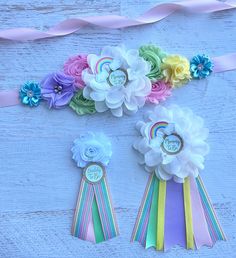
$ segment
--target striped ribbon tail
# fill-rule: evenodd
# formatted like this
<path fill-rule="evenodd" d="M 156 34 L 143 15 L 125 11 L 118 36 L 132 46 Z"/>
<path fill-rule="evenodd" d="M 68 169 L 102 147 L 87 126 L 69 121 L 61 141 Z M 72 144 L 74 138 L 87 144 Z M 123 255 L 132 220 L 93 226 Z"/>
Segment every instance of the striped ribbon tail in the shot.
<path fill-rule="evenodd" d="M 137 241 L 141 243 L 141 244 L 145 246 L 146 241 L 147 227 L 149 219 L 153 192 L 154 188 L 154 184 L 155 178 L 156 178 L 154 174 L 151 174 L 148 181 L 143 198 L 136 221 L 132 235 L 131 240 L 132 241 Z"/>
<path fill-rule="evenodd" d="M 211 246 L 218 240 L 226 240 L 225 236 L 221 228 L 211 203 L 200 177 L 197 178 L 191 177 L 186 178 L 183 184 L 174 182 L 173 180 L 165 181 L 159 180 L 154 173 L 149 178 L 133 231 L 131 241 L 138 241 L 146 248 L 153 247 L 158 251 L 165 251 L 176 245 L 179 245 L 187 249 L 199 249 L 202 245 Z"/>
<path fill-rule="evenodd" d="M 100 217 L 102 228 L 104 236 L 104 240 L 107 240 L 112 238 L 118 235 L 119 234 L 116 220 L 113 207 L 112 204 L 110 194 L 107 183 L 106 178 L 107 177 L 104 177 L 99 184 L 94 184 L 94 191 L 96 199 L 98 210 L 99 215 Z"/>
<path fill-rule="evenodd" d="M 91 215 L 92 207 L 94 196 L 93 186 L 85 181 L 83 177 L 82 179 L 78 197 L 75 211 L 73 224 L 72 227 L 72 235 L 81 239 L 86 240 L 87 238 L 88 228 Z"/>
<path fill-rule="evenodd" d="M 215 211 L 209 197 L 202 180 L 199 175 L 196 179 L 196 181 L 200 195 L 207 223 L 211 238 L 214 244 L 217 240 L 222 240 L 226 241 L 226 237 L 222 229 L 218 219 Z"/>
<path fill-rule="evenodd" d="M 72 235 L 81 239 L 97 243 L 105 241 L 118 235 L 118 229 L 109 191 L 105 175 L 98 183 L 94 184 L 90 183 L 83 177 L 81 181 L 79 193 L 76 206 L 72 228 Z"/>

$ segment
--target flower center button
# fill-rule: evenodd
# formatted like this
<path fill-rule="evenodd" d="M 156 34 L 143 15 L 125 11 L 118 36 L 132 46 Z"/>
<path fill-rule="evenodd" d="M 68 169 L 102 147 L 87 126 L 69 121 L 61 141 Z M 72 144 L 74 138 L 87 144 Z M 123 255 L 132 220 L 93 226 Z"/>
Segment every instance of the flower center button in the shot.
<path fill-rule="evenodd" d="M 127 76 L 126 72 L 120 69 L 113 71 L 111 71 L 109 75 L 108 80 L 111 86 L 119 87 L 120 86 L 124 86 L 126 84 L 127 80 Z"/>
<path fill-rule="evenodd" d="M 183 141 L 181 137 L 177 134 L 170 134 L 165 136 L 161 146 L 163 151 L 170 155 L 174 155 L 178 153 L 182 150 L 183 146 Z"/>
<path fill-rule="evenodd" d="M 101 165 L 94 163 L 92 163 L 87 166 L 84 171 L 84 175 L 87 181 L 92 184 L 100 182 L 102 178 L 103 178 L 105 174 L 105 170 L 104 169 Z"/>

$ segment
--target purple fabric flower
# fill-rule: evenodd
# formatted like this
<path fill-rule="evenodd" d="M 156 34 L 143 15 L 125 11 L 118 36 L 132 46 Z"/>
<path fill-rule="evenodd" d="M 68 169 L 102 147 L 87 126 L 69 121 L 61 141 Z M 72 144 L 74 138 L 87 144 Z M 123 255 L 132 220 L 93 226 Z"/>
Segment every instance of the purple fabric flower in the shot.
<path fill-rule="evenodd" d="M 74 81 L 73 77 L 60 72 L 56 72 L 56 73 L 49 74 L 45 77 L 41 83 L 41 90 L 42 98 L 48 102 L 49 108 L 60 108 L 68 104 L 73 96 L 75 91 Z"/>

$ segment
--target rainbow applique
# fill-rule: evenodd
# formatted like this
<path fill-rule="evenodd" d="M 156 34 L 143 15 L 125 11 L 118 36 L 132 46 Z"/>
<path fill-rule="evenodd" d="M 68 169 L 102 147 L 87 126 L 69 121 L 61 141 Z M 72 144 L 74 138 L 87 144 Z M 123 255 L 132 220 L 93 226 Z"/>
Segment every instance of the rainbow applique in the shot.
<path fill-rule="evenodd" d="M 96 73 L 100 73 L 109 65 L 110 65 L 113 60 L 113 58 L 109 57 L 104 57 L 100 59 L 99 59 L 96 64 L 95 69 Z"/>
<path fill-rule="evenodd" d="M 150 138 L 153 139 L 157 136 L 157 134 L 158 130 L 163 129 L 165 129 L 168 125 L 168 123 L 164 121 L 160 121 L 156 123 L 151 127 L 150 132 Z"/>

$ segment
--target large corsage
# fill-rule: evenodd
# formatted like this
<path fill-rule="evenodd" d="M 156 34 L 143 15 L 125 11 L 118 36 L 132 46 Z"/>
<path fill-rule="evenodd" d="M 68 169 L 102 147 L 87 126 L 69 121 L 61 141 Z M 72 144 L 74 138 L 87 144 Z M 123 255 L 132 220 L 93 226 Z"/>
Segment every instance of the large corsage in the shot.
<path fill-rule="evenodd" d="M 146 115 L 146 120 L 137 123 L 137 128 L 140 134 L 139 138 L 134 144 L 134 148 L 139 152 L 140 158 L 140 162 L 151 175 L 149 179 L 133 232 L 132 241 L 138 241 L 147 248 L 152 246 L 159 250 L 167 250 L 171 247 L 177 244 L 189 249 L 199 248 L 203 245 L 211 246 L 218 240 L 225 240 L 225 236 L 221 228 L 214 210 L 202 181 L 198 172 L 204 168 L 204 156 L 209 152 L 209 147 L 206 141 L 208 134 L 208 129 L 204 127 L 204 123 L 202 118 L 193 114 L 190 109 L 173 106 L 166 108 L 162 106 L 158 106 Z"/>
<path fill-rule="evenodd" d="M 108 138 L 104 134 L 88 132 L 88 133 L 80 135 L 78 139 L 75 140 L 72 149 L 73 156 L 72 156 L 78 167 L 83 168 L 83 174 L 76 206 L 72 229 L 72 235 L 81 239 L 96 243 L 105 241 L 118 235 L 118 229 L 117 224 L 106 177 L 106 167 L 110 160 L 112 153 L 111 144 Z"/>

